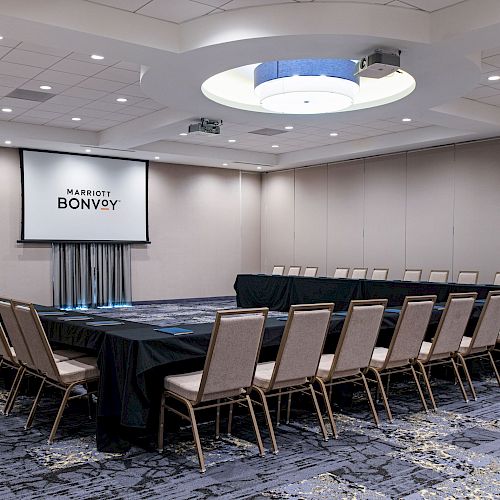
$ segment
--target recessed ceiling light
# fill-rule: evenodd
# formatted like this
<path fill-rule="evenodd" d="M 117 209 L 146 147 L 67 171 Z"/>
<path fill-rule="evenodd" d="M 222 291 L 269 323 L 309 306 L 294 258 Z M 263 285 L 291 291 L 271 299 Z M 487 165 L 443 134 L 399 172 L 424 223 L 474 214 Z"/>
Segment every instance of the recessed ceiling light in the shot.
<path fill-rule="evenodd" d="M 259 166 L 258 165 L 257 170 L 262 170 L 262 168 L 263 167 Z"/>
<path fill-rule="evenodd" d="M 103 60 L 104 58 L 105 57 L 100 55 L 94 54 L 92 56 L 91 54 L 91 59 L 96 60 Z"/>
<path fill-rule="evenodd" d="M 86 149 L 85 150 L 86 153 L 90 153 L 93 151 L 89 148 L 88 148 Z"/>
<path fill-rule="evenodd" d="M 121 98 L 117 98 L 116 101 L 122 103 L 124 103 L 128 101 L 128 99 L 127 98 L 119 97 Z"/>
<path fill-rule="evenodd" d="M 292 130 L 295 128 L 292 126 L 285 126 L 285 128 L 284 126 L 285 130 Z"/>
<path fill-rule="evenodd" d="M 12 109 L 10 108 L 2 108 L 2 110 L 1 111 L 5 113 L 11 113 L 12 111 Z"/>
<path fill-rule="evenodd" d="M 6 140 L 3 142 L 7 145 L 11 145 L 12 143 L 12 141 L 10 140 Z"/>
<path fill-rule="evenodd" d="M 279 148 L 279 145 L 275 144 L 270 147 L 274 148 Z"/>
<path fill-rule="evenodd" d="M 156 160 L 160 160 L 160 157 L 159 156 L 155 156 L 154 159 Z"/>
<path fill-rule="evenodd" d="M 0 40 L 3 40 L 4 38 L 4 37 L 0 35 Z"/>
<path fill-rule="evenodd" d="M 339 134 L 335 132 L 333 132 L 329 134 L 331 137 L 337 137 Z"/>
<path fill-rule="evenodd" d="M 188 134 L 184 132 L 179 134 L 181 136 L 187 136 Z"/>
<path fill-rule="evenodd" d="M 228 166 L 228 163 L 222 163 L 222 166 Z"/>
<path fill-rule="evenodd" d="M 500 80 L 500 75 L 491 75 L 493 76 L 489 76 L 488 79 L 490 81 L 496 81 Z"/>
<path fill-rule="evenodd" d="M 403 117 L 402 122 L 410 122 L 413 120 L 410 118 L 404 118 Z"/>
<path fill-rule="evenodd" d="M 81 121 L 81 118 L 79 117 L 74 117 L 70 120 L 75 121 Z"/>
<path fill-rule="evenodd" d="M 42 90 L 51 90 L 52 88 L 51 86 L 47 85 L 41 85 L 39 88 Z"/>
<path fill-rule="evenodd" d="M 234 139 L 229 139 L 228 142 L 230 143 L 234 143 L 237 141 Z"/>

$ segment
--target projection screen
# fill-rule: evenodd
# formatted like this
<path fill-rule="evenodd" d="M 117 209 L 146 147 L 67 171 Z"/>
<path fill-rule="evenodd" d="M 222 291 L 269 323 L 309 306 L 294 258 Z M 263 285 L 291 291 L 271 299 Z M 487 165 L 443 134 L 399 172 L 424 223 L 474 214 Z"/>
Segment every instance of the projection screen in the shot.
<path fill-rule="evenodd" d="M 148 161 L 132 160 L 29 150 L 21 150 L 22 206 L 22 218 L 21 241 L 28 242 L 131 242 L 144 243 L 149 242 L 148 227 Z"/>

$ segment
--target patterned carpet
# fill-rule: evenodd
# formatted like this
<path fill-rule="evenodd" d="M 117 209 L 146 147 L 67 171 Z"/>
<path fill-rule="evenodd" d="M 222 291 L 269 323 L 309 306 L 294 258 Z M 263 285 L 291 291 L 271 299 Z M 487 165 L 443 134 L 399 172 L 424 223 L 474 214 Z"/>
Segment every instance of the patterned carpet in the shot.
<path fill-rule="evenodd" d="M 476 368 L 475 375 L 478 400 L 467 404 L 462 401 L 457 385 L 436 378 L 432 381 L 439 406 L 438 412 L 423 413 L 413 386 L 403 381 L 391 385 L 390 403 L 396 419 L 393 424 L 388 423 L 380 405 L 381 427 L 377 429 L 372 423 L 364 396 L 356 392 L 352 406 L 334 407 L 339 429 L 339 439 L 323 442 L 317 423 L 306 401 L 293 407 L 291 423 L 277 427 L 278 456 L 269 452 L 270 444 L 261 413 L 258 417 L 267 452 L 264 458 L 258 455 L 249 420 L 243 413 L 235 418 L 232 435 L 216 440 L 212 422 L 199 425 L 207 464 L 207 473 L 200 475 L 189 428 L 173 429 L 167 435 L 164 455 L 160 455 L 152 449 L 135 448 L 124 454 L 99 453 L 95 447 L 94 424 L 88 417 L 87 402 L 76 400 L 70 404 L 61 424 L 58 440 L 51 446 L 45 444 L 60 395 L 48 392 L 42 403 L 33 428 L 24 432 L 23 427 L 31 400 L 29 392 L 21 396 L 10 417 L 0 416 L 0 498 L 5 499 L 207 499 L 212 498 L 266 500 L 273 499 L 315 499 L 446 498 L 500 498 L 500 388 L 485 366 Z M 184 302 L 97 311 L 103 315 L 163 325 L 212 320 L 216 309 L 235 306 L 228 298 L 222 301 Z M 0 400 L 5 400 L 7 382 L 11 375 L 8 370 L 0 370 Z"/>

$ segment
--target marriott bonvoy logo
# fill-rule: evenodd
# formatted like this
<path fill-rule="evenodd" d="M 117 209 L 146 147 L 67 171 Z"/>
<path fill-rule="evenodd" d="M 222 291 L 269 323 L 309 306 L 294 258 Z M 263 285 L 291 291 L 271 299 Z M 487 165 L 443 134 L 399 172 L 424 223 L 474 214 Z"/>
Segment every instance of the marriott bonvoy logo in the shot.
<path fill-rule="evenodd" d="M 112 199 L 111 195 L 111 191 L 103 190 L 75 189 L 68 188 L 67 187 L 65 196 L 58 196 L 58 209 L 83 210 L 108 211 L 115 211 L 119 206 L 122 200 L 116 199 Z"/>

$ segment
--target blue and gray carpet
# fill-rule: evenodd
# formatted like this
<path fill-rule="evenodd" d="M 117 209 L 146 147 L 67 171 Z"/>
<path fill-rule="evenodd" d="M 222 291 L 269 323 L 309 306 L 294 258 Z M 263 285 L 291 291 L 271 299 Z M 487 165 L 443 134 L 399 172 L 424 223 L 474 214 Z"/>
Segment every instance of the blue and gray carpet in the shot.
<path fill-rule="evenodd" d="M 351 407 L 335 406 L 339 432 L 339 440 L 322 441 L 316 418 L 305 404 L 293 411 L 290 424 L 282 424 L 276 429 L 280 454 L 272 455 L 262 416 L 258 416 L 267 451 L 264 459 L 258 455 L 249 419 L 242 414 L 235 419 L 232 435 L 215 440 L 213 423 L 200 424 L 200 430 L 208 471 L 200 475 L 189 427 L 167 433 L 164 455 L 137 447 L 124 454 L 107 454 L 96 451 L 93 422 L 88 418 L 87 402 L 77 400 L 71 403 L 61 423 L 58 440 L 50 447 L 46 441 L 58 405 L 57 393 L 49 394 L 43 400 L 33 428 L 27 432 L 23 428 L 31 400 L 30 394 L 23 394 L 9 418 L 0 415 L 0 499 L 201 499 L 216 498 L 261 500 L 270 499 L 298 499 L 461 498 L 500 498 L 500 389 L 486 366 L 476 371 L 478 401 L 463 403 L 457 385 L 438 379 L 433 380 L 439 407 L 437 412 L 423 413 L 416 393 L 410 381 L 392 385 L 390 399 L 395 418 L 394 423 L 388 423 L 380 405 L 381 427 L 377 429 L 372 423 L 363 394 L 356 394 Z M 170 303 L 89 312 L 159 325 L 212 321 L 216 309 L 234 307 L 232 300 Z M 5 399 L 8 370 L 0 370 L 0 401 Z"/>

